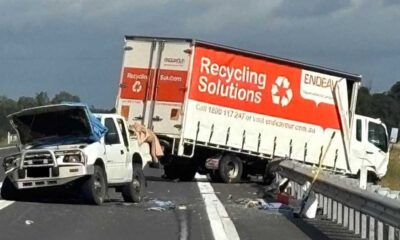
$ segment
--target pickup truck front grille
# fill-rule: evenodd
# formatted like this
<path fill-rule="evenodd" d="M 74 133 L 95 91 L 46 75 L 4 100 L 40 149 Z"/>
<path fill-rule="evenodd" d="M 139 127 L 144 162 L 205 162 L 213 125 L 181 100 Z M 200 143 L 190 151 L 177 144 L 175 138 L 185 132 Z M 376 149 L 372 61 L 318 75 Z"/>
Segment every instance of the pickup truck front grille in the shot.
<path fill-rule="evenodd" d="M 53 166 L 54 164 L 54 160 L 49 152 L 34 152 L 32 153 L 26 153 L 24 157 L 24 164 L 22 164 L 26 167 L 36 167 Z"/>

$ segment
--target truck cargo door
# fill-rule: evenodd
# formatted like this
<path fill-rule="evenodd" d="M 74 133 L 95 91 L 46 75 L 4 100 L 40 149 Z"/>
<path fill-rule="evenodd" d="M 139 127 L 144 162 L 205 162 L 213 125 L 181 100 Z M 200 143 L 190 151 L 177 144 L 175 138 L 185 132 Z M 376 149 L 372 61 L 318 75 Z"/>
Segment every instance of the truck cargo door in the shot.
<path fill-rule="evenodd" d="M 124 48 L 123 65 L 121 71 L 121 76 L 119 88 L 119 92 L 117 96 L 116 107 L 117 112 L 123 116 L 129 124 L 131 124 L 136 121 L 142 123 L 144 123 L 146 103 L 149 98 L 152 88 L 151 84 L 154 72 L 155 65 L 156 47 L 156 42 L 152 41 L 126 40 Z"/>
<path fill-rule="evenodd" d="M 188 42 L 179 41 L 173 42 L 163 41 L 159 43 L 158 51 L 159 50 L 157 68 L 154 81 L 155 88 L 152 97 L 153 102 L 149 109 L 151 117 L 147 125 L 153 128 L 154 132 L 161 134 L 169 134 L 178 135 L 180 132 L 183 116 L 182 107 L 184 99 L 186 88 L 190 58 L 190 43 Z"/>

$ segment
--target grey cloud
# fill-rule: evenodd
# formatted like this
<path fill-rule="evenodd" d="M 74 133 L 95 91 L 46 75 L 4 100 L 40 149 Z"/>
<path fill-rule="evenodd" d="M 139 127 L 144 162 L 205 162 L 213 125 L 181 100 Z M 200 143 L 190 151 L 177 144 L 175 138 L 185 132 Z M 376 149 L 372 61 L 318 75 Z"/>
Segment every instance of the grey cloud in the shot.
<path fill-rule="evenodd" d="M 87 103 L 105 107 L 113 107 L 119 78 L 122 56 L 123 35 L 142 35 L 191 37 L 315 64 L 355 73 L 362 74 L 367 82 L 371 82 L 374 91 L 387 90 L 395 81 L 400 80 L 400 70 L 398 66 L 400 51 L 400 34 L 393 25 L 399 21 L 400 8 L 383 7 L 381 2 L 373 0 L 327 1 L 317 0 L 312 4 L 306 0 L 296 1 L 278 0 L 268 1 L 260 0 L 247 2 L 238 0 L 217 2 L 209 0 L 205 1 L 177 1 L 169 0 L 135 1 L 126 0 L 116 1 L 97 0 L 75 1 L 7 1 L 0 0 L 1 13 L 0 18 L 0 95 L 5 94 L 11 97 L 34 94 L 39 91 L 48 91 L 51 95 L 63 89 L 78 95 Z"/>
<path fill-rule="evenodd" d="M 400 1 L 398 0 L 383 0 L 383 4 L 387 6 L 400 5 Z"/>
<path fill-rule="evenodd" d="M 327 16 L 336 12 L 347 8 L 351 6 L 351 0 L 337 0 L 333 1 L 327 0 L 315 0 L 311 1 L 307 0 L 283 0 L 281 4 L 276 9 L 275 13 L 277 17 L 288 18 L 310 18 L 322 16 Z"/>

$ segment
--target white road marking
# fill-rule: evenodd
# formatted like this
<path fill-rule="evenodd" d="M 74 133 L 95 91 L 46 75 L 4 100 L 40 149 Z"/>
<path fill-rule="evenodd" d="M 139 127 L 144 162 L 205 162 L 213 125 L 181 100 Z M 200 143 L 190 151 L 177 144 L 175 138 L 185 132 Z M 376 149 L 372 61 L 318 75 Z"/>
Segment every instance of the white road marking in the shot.
<path fill-rule="evenodd" d="M 8 146 L 10 147 L 6 147 L 0 148 L 0 150 L 5 150 L 9 149 L 16 148 L 16 146 Z"/>
<path fill-rule="evenodd" d="M 1 210 L 9 206 L 14 203 L 14 201 L 2 200 L 0 200 L 0 210 Z"/>
<path fill-rule="evenodd" d="M 207 177 L 203 175 L 196 174 L 197 184 L 204 201 L 206 208 L 206 210 L 214 237 L 215 240 L 239 240 L 240 238 L 234 225 L 232 221 L 226 211 L 224 207 L 215 194 L 211 184 L 207 181 Z"/>
<path fill-rule="evenodd" d="M 9 206 L 14 203 L 14 201 L 2 200 L 0 200 L 0 210 L 1 210 Z M 0 182 L 0 192 L 2 187 L 3 182 Z"/>

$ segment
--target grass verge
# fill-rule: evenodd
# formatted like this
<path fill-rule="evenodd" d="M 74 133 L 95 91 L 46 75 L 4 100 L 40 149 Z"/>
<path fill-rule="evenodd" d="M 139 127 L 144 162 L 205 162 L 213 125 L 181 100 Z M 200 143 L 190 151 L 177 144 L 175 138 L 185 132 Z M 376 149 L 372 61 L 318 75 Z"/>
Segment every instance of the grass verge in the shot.
<path fill-rule="evenodd" d="M 393 145 L 393 146 L 390 153 L 390 158 L 386 175 L 381 179 L 380 183 L 383 187 L 387 187 L 393 190 L 400 190 L 400 144 L 395 144 L 397 145 Z"/>

